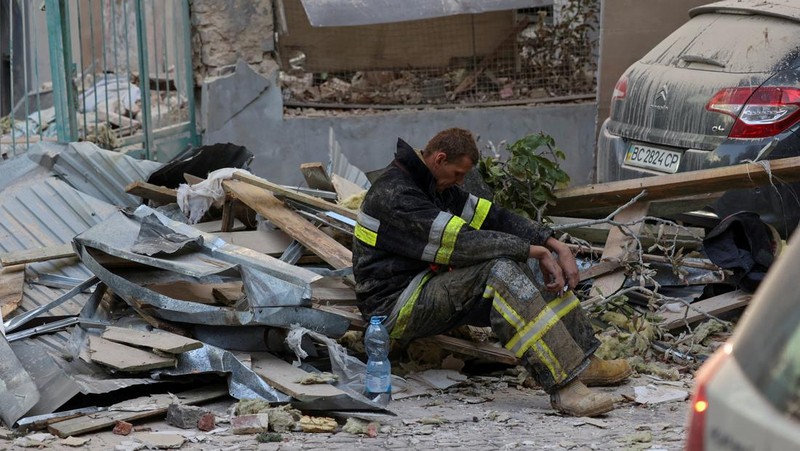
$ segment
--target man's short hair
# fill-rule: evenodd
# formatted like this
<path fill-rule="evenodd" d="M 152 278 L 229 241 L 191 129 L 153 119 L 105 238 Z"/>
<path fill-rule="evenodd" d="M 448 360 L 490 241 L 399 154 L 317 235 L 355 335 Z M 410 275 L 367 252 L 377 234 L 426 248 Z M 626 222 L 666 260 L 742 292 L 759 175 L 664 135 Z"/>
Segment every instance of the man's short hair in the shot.
<path fill-rule="evenodd" d="M 477 147 L 474 137 L 470 131 L 460 128 L 449 128 L 438 133 L 428 142 L 424 150 L 424 154 L 429 155 L 438 151 L 444 152 L 447 157 L 447 161 L 454 161 L 464 156 L 468 156 L 474 165 L 480 160 L 480 153 Z"/>

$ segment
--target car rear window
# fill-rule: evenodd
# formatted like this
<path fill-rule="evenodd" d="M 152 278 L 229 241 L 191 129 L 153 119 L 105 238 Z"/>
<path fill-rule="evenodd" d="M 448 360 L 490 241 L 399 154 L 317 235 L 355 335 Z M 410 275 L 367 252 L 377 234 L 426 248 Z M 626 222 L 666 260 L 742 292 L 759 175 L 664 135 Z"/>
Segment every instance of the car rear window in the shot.
<path fill-rule="evenodd" d="M 692 19 L 665 39 L 649 52 L 641 61 L 647 64 L 655 64 L 734 73 L 748 73 L 771 72 L 786 69 L 797 57 L 800 50 L 800 23 L 774 17 L 738 14 L 703 14 Z"/>

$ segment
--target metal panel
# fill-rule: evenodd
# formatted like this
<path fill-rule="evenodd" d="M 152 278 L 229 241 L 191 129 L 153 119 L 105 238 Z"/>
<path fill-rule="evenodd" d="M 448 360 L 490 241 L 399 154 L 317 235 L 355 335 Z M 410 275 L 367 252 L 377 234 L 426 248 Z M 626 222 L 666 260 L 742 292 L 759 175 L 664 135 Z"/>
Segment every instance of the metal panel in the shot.
<path fill-rule="evenodd" d="M 462 14 L 470 14 L 537 7 L 552 5 L 554 0 L 496 0 L 492 1 L 478 0 L 441 0 L 437 1 L 423 0 L 405 0 L 400 8 L 395 0 L 375 0 L 368 2 L 361 0 L 301 0 L 310 22 L 315 27 L 364 25 L 399 22 L 425 19 Z"/>
<path fill-rule="evenodd" d="M 149 175 L 163 165 L 157 162 L 137 160 L 126 155 L 102 149 L 92 143 L 80 142 L 63 146 L 63 150 L 59 152 L 52 170 L 72 186 L 77 189 L 114 205 L 132 207 L 138 206 L 141 202 L 138 197 L 130 195 L 125 192 L 125 187 L 135 181 L 147 180 Z"/>

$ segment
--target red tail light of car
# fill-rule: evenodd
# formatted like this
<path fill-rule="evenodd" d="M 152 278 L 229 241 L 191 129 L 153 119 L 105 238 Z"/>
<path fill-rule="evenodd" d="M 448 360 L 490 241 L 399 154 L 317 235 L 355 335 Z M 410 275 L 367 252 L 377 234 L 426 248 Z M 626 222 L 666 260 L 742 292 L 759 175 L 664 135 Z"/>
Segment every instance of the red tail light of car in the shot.
<path fill-rule="evenodd" d="M 734 124 L 729 134 L 729 138 L 761 138 L 773 136 L 785 130 L 800 120 L 800 88 L 792 87 L 768 86 L 757 87 L 747 87 L 725 88 L 715 94 L 706 106 L 707 110 L 726 114 L 736 119 Z"/>
<path fill-rule="evenodd" d="M 611 100 L 622 100 L 626 98 L 627 92 L 627 87 L 628 81 L 627 76 L 623 75 L 617 82 L 615 86 L 613 91 Z"/>
<path fill-rule="evenodd" d="M 710 406 L 707 396 L 707 385 L 724 361 L 728 359 L 732 351 L 732 345 L 728 343 L 715 353 L 701 368 L 696 374 L 694 391 L 690 403 L 689 415 L 687 431 L 686 451 L 703 451 L 705 448 L 704 438 L 706 422 L 706 416 Z"/>

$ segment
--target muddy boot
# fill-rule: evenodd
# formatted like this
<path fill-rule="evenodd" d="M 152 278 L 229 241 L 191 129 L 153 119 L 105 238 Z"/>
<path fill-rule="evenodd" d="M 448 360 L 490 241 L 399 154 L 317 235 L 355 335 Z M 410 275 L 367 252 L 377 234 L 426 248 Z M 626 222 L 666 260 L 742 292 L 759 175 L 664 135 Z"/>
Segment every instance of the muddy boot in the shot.
<path fill-rule="evenodd" d="M 565 414 L 577 417 L 588 417 L 600 415 L 608 412 L 612 410 L 614 406 L 612 397 L 608 394 L 595 392 L 586 387 L 583 383 L 576 379 L 571 382 L 567 385 L 551 395 L 551 406 L 558 411 Z"/>
<path fill-rule="evenodd" d="M 590 362 L 586 369 L 579 374 L 578 379 L 587 386 L 608 386 L 620 384 L 626 380 L 632 373 L 632 369 L 626 360 L 622 359 L 612 360 L 605 361 L 593 355 L 590 358 Z"/>

